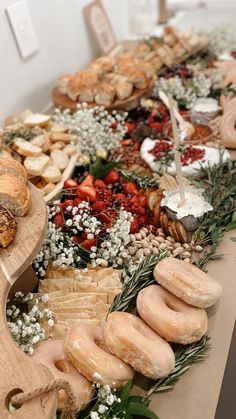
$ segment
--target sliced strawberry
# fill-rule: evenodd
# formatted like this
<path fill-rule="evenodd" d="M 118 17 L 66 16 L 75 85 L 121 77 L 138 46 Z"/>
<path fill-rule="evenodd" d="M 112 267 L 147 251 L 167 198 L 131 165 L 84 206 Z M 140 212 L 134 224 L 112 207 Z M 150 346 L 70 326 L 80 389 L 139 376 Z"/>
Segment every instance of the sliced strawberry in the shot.
<path fill-rule="evenodd" d="M 63 216 L 62 214 L 58 214 L 54 217 L 53 221 L 55 225 L 59 226 L 63 226 L 65 225 L 65 221 Z"/>
<path fill-rule="evenodd" d="M 93 239 L 87 239 L 83 241 L 82 240 L 81 247 L 82 247 L 86 249 L 86 250 L 90 250 L 92 247 L 97 245 L 97 239 L 95 238 Z"/>
<path fill-rule="evenodd" d="M 69 178 L 65 180 L 64 183 L 64 188 L 77 188 L 78 184 L 74 179 L 70 178 Z"/>
<path fill-rule="evenodd" d="M 107 186 L 106 185 L 101 179 L 95 179 L 94 184 L 95 188 L 106 189 Z"/>
<path fill-rule="evenodd" d="M 64 205 L 65 211 L 68 206 L 72 206 L 73 207 L 75 205 L 74 200 L 70 199 L 66 199 L 63 203 Z"/>
<path fill-rule="evenodd" d="M 120 173 L 116 170 L 114 169 L 112 170 L 105 176 L 104 181 L 106 185 L 118 183 L 120 179 Z"/>
<path fill-rule="evenodd" d="M 92 207 L 94 211 L 98 212 L 102 212 L 106 210 L 106 203 L 103 201 L 96 201 L 93 205 Z"/>
<path fill-rule="evenodd" d="M 137 125 L 135 122 L 128 122 L 128 120 L 125 124 L 125 126 L 127 130 L 127 134 L 131 134 L 133 132 Z"/>
<path fill-rule="evenodd" d="M 98 219 L 106 224 L 108 224 L 112 222 L 112 216 L 104 212 L 100 213 L 97 216 Z"/>
<path fill-rule="evenodd" d="M 91 202 L 95 202 L 96 200 L 96 190 L 93 185 L 94 179 L 92 175 L 88 175 L 81 184 L 77 187 L 76 192 L 76 196 L 80 198 L 89 200 Z"/>
<path fill-rule="evenodd" d="M 76 236 L 72 236 L 71 239 L 73 242 L 79 245 L 83 242 L 83 239 L 80 237 Z"/>
<path fill-rule="evenodd" d="M 83 202 L 83 199 L 78 197 L 74 199 L 74 206 L 77 206 Z"/>
<path fill-rule="evenodd" d="M 127 182 L 123 184 L 123 190 L 125 195 L 137 195 L 139 194 L 137 186 L 134 182 Z"/>

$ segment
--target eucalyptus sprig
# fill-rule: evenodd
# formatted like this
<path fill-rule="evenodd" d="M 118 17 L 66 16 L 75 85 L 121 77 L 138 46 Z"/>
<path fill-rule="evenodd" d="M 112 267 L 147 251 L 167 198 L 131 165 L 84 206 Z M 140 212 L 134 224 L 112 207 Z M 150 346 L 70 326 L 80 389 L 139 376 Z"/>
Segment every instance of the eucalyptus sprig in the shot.
<path fill-rule="evenodd" d="M 173 371 L 166 377 L 159 379 L 154 382 L 152 386 L 147 393 L 145 399 L 150 397 L 154 393 L 158 393 L 167 391 L 173 388 L 173 387 L 179 380 L 182 375 L 189 369 L 192 364 L 202 361 L 205 357 L 207 352 L 210 348 L 210 339 L 206 333 L 200 341 L 186 345 L 179 345 L 175 351 L 175 366 Z"/>
<path fill-rule="evenodd" d="M 158 187 L 159 176 L 155 174 L 154 174 L 151 176 L 143 175 L 136 170 L 134 171 L 130 171 L 123 169 L 120 168 L 118 169 L 124 179 L 127 180 L 136 182 L 140 187 L 145 189 L 149 187 Z"/>
<path fill-rule="evenodd" d="M 153 276 L 153 271 L 157 263 L 159 262 L 167 256 L 167 252 L 162 252 L 159 256 L 151 255 L 146 257 L 140 264 L 137 269 L 133 274 L 121 293 L 115 298 L 110 308 L 109 313 L 115 311 L 121 311 L 132 312 L 136 305 L 136 299 L 139 292 L 144 288 L 156 282 Z"/>

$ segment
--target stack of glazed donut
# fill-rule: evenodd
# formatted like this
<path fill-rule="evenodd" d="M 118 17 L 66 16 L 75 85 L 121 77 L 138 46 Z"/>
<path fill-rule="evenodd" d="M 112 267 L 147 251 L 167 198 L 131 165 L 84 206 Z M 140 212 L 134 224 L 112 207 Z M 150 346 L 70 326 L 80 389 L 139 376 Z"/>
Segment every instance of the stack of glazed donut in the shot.
<path fill-rule="evenodd" d="M 165 258 L 157 264 L 154 270 L 154 276 L 159 285 L 151 285 L 139 292 L 137 300 L 137 311 L 141 318 L 127 312 L 114 312 L 109 315 L 104 326 L 87 325 L 79 324 L 74 326 L 69 330 L 64 343 L 60 341 L 47 341 L 39 343 L 34 353 L 33 357 L 41 362 L 50 369 L 55 378 L 62 378 L 70 383 L 78 400 L 78 410 L 85 408 L 92 398 L 93 392 L 92 384 L 97 376 L 101 385 L 108 385 L 114 388 L 122 388 L 134 375 L 135 370 L 147 377 L 154 379 L 165 377 L 173 370 L 175 363 L 175 358 L 173 350 L 168 342 L 187 344 L 198 341 L 206 332 L 208 324 L 205 308 L 209 307 L 215 303 L 221 294 L 222 288 L 214 279 L 191 264 L 175 258 Z M 58 406 L 62 407 L 65 401 L 65 393 L 59 394 Z"/>

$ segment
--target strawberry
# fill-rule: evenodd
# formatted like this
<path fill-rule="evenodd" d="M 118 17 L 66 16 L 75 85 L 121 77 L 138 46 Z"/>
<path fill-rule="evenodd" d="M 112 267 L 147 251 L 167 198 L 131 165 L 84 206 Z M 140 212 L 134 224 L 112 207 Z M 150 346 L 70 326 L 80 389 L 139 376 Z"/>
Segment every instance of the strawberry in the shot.
<path fill-rule="evenodd" d="M 118 183 L 116 182 L 119 182 L 120 178 L 120 173 L 116 170 L 114 169 L 112 170 L 105 176 L 104 181 L 106 185 Z"/>
<path fill-rule="evenodd" d="M 78 187 L 78 183 L 73 179 L 71 178 L 69 178 L 65 180 L 64 183 L 64 187 L 65 189 L 72 188 L 76 188 Z"/>
<path fill-rule="evenodd" d="M 138 189 L 135 183 L 133 182 L 127 182 L 123 184 L 123 190 L 125 195 L 137 195 L 139 194 Z"/>
<path fill-rule="evenodd" d="M 74 199 L 74 206 L 79 206 L 77 205 L 82 204 L 80 203 L 84 200 L 78 197 Z"/>
<path fill-rule="evenodd" d="M 150 128 L 152 128 L 156 129 L 157 132 L 162 132 L 164 124 L 166 123 L 162 121 L 160 122 L 153 122 L 149 124 Z"/>
<path fill-rule="evenodd" d="M 92 207 L 94 211 L 98 212 L 102 212 L 105 211 L 106 207 L 106 203 L 103 201 L 96 201 L 93 205 Z"/>
<path fill-rule="evenodd" d="M 86 250 L 90 250 L 93 246 L 97 246 L 97 239 L 95 238 L 91 239 L 87 239 L 83 241 L 82 240 L 81 247 L 82 247 L 86 249 Z"/>
<path fill-rule="evenodd" d="M 97 217 L 98 219 L 106 224 L 108 224 L 112 222 L 112 217 L 108 214 L 104 212 L 103 212 L 97 215 Z"/>
<path fill-rule="evenodd" d="M 125 126 L 127 129 L 127 134 L 129 134 L 133 132 L 136 127 L 137 124 L 134 122 L 127 122 L 126 121 Z"/>
<path fill-rule="evenodd" d="M 80 237 L 76 236 L 72 236 L 71 239 L 73 242 L 79 245 L 82 243 L 83 239 Z"/>
<path fill-rule="evenodd" d="M 65 225 L 65 221 L 63 216 L 62 214 L 58 214 L 55 216 L 53 221 L 56 226 L 63 226 Z"/>
<path fill-rule="evenodd" d="M 94 184 L 95 188 L 106 189 L 106 184 L 100 179 L 95 179 Z"/>
<path fill-rule="evenodd" d="M 66 199 L 63 203 L 64 207 L 64 212 L 68 206 L 72 206 L 72 208 L 75 204 L 74 205 L 74 200 L 70 199 Z"/>
<path fill-rule="evenodd" d="M 86 177 L 81 184 L 77 187 L 76 192 L 76 196 L 82 199 L 86 199 L 90 201 L 91 202 L 95 202 L 96 200 L 96 190 L 93 185 L 94 179 L 92 175 L 87 175 Z"/>

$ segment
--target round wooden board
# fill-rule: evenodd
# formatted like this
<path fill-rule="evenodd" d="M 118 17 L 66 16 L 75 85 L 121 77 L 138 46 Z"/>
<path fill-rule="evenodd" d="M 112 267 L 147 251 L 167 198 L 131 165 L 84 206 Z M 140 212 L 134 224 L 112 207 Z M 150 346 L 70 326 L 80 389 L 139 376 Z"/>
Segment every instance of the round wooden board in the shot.
<path fill-rule="evenodd" d="M 26 216 L 22 217 L 16 217 L 17 225 L 17 231 L 16 236 L 11 245 L 1 251 L 0 261 L 2 270 L 9 282 L 13 284 L 16 280 L 26 269 L 36 255 L 43 241 L 47 226 L 47 208 L 43 198 L 43 193 L 29 182 L 28 185 L 31 198 L 31 206 Z"/>
<path fill-rule="evenodd" d="M 110 105 L 105 107 L 108 111 L 117 110 L 121 110 L 128 111 L 133 109 L 139 105 L 140 100 L 144 97 L 148 97 L 151 93 L 153 86 L 153 80 L 149 82 L 148 88 L 142 89 L 134 89 L 132 95 L 128 98 L 124 100 L 116 100 Z M 79 102 L 71 100 L 68 96 L 60 93 L 57 87 L 55 87 L 52 92 L 52 99 L 55 106 L 60 108 L 64 110 L 65 109 L 69 109 L 73 112 L 77 110 L 77 106 Z M 95 103 L 96 102 L 92 102 L 87 105 L 93 107 L 96 106 L 100 106 Z"/>

